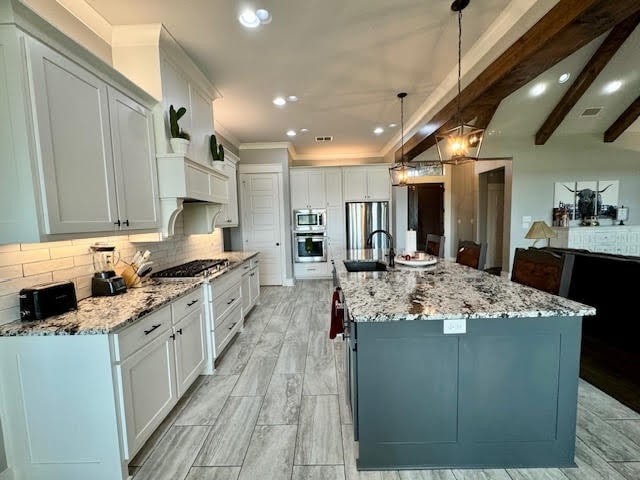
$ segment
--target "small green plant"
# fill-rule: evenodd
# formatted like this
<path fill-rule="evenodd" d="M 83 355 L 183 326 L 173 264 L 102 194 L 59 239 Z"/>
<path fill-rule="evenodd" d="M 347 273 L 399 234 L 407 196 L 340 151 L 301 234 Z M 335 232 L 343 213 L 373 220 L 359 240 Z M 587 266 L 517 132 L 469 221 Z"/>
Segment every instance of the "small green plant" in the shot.
<path fill-rule="evenodd" d="M 182 138 L 190 141 L 190 135 L 179 127 L 179 121 L 186 113 L 186 107 L 181 107 L 176 111 L 172 105 L 170 105 L 169 111 L 170 129 L 172 138 Z"/>
<path fill-rule="evenodd" d="M 210 140 L 210 148 L 213 160 L 216 161 L 224 161 L 224 149 L 222 144 L 218 145 L 217 140 L 215 135 L 211 135 Z"/>

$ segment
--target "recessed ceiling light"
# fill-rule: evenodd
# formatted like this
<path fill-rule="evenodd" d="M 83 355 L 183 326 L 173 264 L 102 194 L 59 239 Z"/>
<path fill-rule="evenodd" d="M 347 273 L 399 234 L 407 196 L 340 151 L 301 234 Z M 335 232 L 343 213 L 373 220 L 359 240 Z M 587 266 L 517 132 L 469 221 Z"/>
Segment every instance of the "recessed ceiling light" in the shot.
<path fill-rule="evenodd" d="M 535 97 L 542 95 L 546 90 L 547 86 L 545 83 L 539 83 L 530 89 L 530 94 Z"/>
<path fill-rule="evenodd" d="M 570 73 L 564 73 L 559 77 L 558 81 L 561 85 L 562 84 L 566 83 L 569 79 L 571 75 Z"/>
<path fill-rule="evenodd" d="M 260 19 L 253 10 L 247 9 L 242 12 L 238 18 L 239 22 L 246 28 L 257 28 L 261 23 Z"/>
<path fill-rule="evenodd" d="M 391 123 L 387 126 L 390 128 L 394 128 L 397 127 L 397 124 L 395 123 Z"/>
<path fill-rule="evenodd" d="M 271 15 L 269 11 L 265 9 L 257 9 L 255 13 L 261 24 L 268 24 L 270 23 L 272 19 Z"/>
<path fill-rule="evenodd" d="M 286 132 L 287 136 L 291 137 L 295 137 L 296 135 L 296 131 L 294 130 L 289 130 Z"/>
<path fill-rule="evenodd" d="M 304 128 L 300 129 L 301 134 L 302 133 L 306 133 L 309 132 L 309 129 L 305 128 Z"/>
<path fill-rule="evenodd" d="M 604 94 L 610 94 L 614 93 L 620 89 L 623 83 L 619 80 L 618 80 L 607 83 L 603 89 Z"/>
<path fill-rule="evenodd" d="M 282 97 L 277 97 L 273 99 L 273 104 L 277 106 L 283 106 L 286 104 L 286 100 Z"/>
<path fill-rule="evenodd" d="M 385 130 L 381 127 L 376 127 L 373 132 L 375 133 L 373 134 L 379 135 L 383 133 L 384 131 Z"/>
<path fill-rule="evenodd" d="M 287 101 L 292 102 L 296 102 L 298 101 L 298 97 L 294 95 L 291 95 L 287 97 Z"/>

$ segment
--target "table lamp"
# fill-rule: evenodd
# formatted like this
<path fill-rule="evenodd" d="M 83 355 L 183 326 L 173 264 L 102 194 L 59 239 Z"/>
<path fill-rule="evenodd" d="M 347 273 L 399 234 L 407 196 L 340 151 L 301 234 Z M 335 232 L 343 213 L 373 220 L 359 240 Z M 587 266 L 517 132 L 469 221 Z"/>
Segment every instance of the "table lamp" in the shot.
<path fill-rule="evenodd" d="M 537 241 L 543 239 L 547 239 L 549 244 L 549 239 L 557 237 L 557 234 L 543 221 L 534 221 L 529 230 L 525 236 L 526 239 L 534 239 L 533 247 L 535 247 Z"/>
<path fill-rule="evenodd" d="M 625 225 L 623 221 L 628 221 L 629 217 L 629 211 L 628 207 L 620 206 L 622 207 L 617 208 L 616 215 L 616 220 L 619 221 L 619 225 Z"/>

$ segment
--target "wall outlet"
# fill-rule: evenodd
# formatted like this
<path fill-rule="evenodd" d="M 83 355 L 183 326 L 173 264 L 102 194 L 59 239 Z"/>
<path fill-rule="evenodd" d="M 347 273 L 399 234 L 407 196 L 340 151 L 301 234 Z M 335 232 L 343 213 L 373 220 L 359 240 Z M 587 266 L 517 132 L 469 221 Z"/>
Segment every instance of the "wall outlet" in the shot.
<path fill-rule="evenodd" d="M 443 320 L 443 334 L 466 334 L 466 319 L 457 319 L 453 320 Z"/>

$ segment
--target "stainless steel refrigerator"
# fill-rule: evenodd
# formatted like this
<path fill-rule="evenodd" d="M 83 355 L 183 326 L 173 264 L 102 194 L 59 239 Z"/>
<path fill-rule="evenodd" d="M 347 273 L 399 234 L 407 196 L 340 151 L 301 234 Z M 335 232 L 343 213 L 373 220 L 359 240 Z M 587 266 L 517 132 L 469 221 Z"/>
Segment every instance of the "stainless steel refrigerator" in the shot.
<path fill-rule="evenodd" d="M 346 204 L 346 223 L 347 239 L 346 243 L 347 249 L 354 249 L 369 248 L 366 244 L 368 236 L 372 231 L 380 229 L 389 231 L 389 202 L 350 202 Z M 380 234 L 376 234 L 372 239 L 372 248 L 381 248 L 386 249 L 389 247 L 386 235 Z"/>

